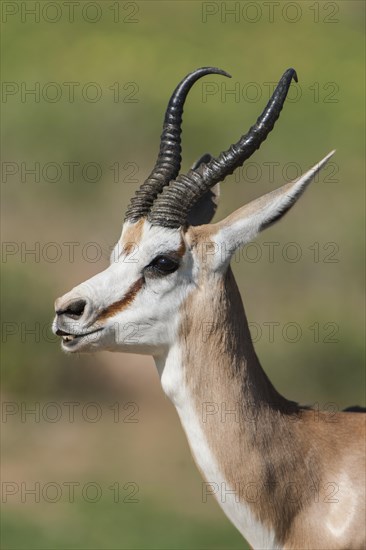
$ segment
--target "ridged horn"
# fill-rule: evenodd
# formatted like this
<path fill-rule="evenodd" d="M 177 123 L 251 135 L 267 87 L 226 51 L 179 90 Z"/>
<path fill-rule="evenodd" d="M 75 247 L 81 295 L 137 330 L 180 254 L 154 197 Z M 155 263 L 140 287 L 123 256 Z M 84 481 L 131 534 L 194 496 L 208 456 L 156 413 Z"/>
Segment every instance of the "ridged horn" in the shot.
<path fill-rule="evenodd" d="M 284 73 L 267 105 L 255 124 L 236 144 L 230 146 L 228 150 L 221 153 L 217 158 L 213 158 L 206 164 L 201 164 L 196 170 L 191 170 L 185 175 L 180 175 L 166 187 L 155 201 L 148 216 L 151 224 L 172 228 L 176 228 L 186 225 L 187 216 L 192 207 L 207 190 L 233 173 L 235 169 L 242 165 L 261 145 L 273 128 L 283 107 L 292 79 L 297 82 L 296 70 L 290 68 Z"/>
<path fill-rule="evenodd" d="M 181 162 L 181 129 L 183 109 L 186 98 L 191 88 L 196 81 L 202 77 L 209 74 L 218 74 L 230 77 L 228 73 L 220 69 L 213 67 L 202 67 L 187 75 L 179 84 L 174 91 L 170 99 L 166 110 L 160 144 L 160 149 L 156 163 L 150 175 L 136 192 L 134 197 L 131 200 L 126 212 L 125 221 L 136 222 L 139 218 L 144 217 L 148 214 L 154 201 L 158 195 L 169 182 L 177 177 L 179 173 Z"/>

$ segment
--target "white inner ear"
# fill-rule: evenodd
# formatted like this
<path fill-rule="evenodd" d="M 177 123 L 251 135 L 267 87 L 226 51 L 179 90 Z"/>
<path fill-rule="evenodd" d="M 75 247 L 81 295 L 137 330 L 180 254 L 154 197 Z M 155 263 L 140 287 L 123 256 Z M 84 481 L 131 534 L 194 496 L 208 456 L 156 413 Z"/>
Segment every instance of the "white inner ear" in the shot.
<path fill-rule="evenodd" d="M 296 180 L 285 185 L 253 201 L 239 209 L 217 224 L 217 232 L 214 232 L 213 239 L 216 244 L 216 250 L 220 250 L 220 254 L 216 254 L 217 259 L 216 263 L 218 267 L 229 262 L 232 255 L 238 247 L 246 244 L 254 239 L 260 231 L 279 220 L 295 203 L 318 172 L 328 161 L 334 153 L 332 150 L 327 156 Z"/>

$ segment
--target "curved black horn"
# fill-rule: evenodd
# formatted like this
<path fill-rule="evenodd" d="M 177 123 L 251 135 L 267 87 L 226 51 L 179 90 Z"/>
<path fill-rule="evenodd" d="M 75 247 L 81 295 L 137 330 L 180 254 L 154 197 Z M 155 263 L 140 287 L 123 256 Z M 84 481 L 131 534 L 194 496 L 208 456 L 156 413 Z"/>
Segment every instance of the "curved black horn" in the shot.
<path fill-rule="evenodd" d="M 181 126 L 184 103 L 191 88 L 196 81 L 207 74 L 218 74 L 230 77 L 230 75 L 223 70 L 213 67 L 204 67 L 196 70 L 185 77 L 175 89 L 170 99 L 166 110 L 160 144 L 160 151 L 154 168 L 149 176 L 139 189 L 131 200 L 126 212 L 125 219 L 131 222 L 137 221 L 138 219 L 147 215 L 154 201 L 165 185 L 176 178 L 179 173 L 181 161 Z"/>
<path fill-rule="evenodd" d="M 281 112 L 292 78 L 297 82 L 297 76 L 295 70 L 291 68 L 284 73 L 266 107 L 255 124 L 240 140 L 226 151 L 221 153 L 218 158 L 214 158 L 206 164 L 202 164 L 195 170 L 190 170 L 187 175 L 181 175 L 167 186 L 156 200 L 148 216 L 148 220 L 153 224 L 171 228 L 175 228 L 185 225 L 188 213 L 197 200 L 210 188 L 224 179 L 228 175 L 232 174 L 235 169 L 240 166 L 257 150 L 273 128 Z"/>

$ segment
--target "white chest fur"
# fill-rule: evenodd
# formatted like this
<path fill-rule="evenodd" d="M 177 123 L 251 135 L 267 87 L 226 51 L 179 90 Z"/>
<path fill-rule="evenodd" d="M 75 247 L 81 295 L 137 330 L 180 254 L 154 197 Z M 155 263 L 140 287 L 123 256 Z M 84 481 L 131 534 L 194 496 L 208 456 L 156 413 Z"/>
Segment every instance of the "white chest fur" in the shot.
<path fill-rule="evenodd" d="M 156 361 L 158 369 L 161 374 L 161 381 L 163 389 L 175 406 L 188 440 L 192 453 L 197 464 L 203 473 L 207 483 L 212 484 L 212 489 L 221 507 L 230 520 L 246 539 L 253 548 L 273 550 L 280 547 L 276 544 L 274 534 L 256 520 L 248 505 L 239 501 L 238 495 L 234 493 L 222 474 L 220 466 L 208 444 L 195 405 L 194 400 L 186 383 L 182 366 L 181 366 L 179 349 L 172 349 L 164 361 Z"/>

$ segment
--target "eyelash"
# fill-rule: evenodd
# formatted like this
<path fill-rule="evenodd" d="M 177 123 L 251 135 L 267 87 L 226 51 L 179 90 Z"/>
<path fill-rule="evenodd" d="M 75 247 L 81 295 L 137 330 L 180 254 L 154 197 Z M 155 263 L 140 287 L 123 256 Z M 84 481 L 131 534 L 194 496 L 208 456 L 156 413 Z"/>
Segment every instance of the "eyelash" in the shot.
<path fill-rule="evenodd" d="M 155 257 L 149 265 L 145 269 L 153 272 L 159 276 L 165 276 L 175 272 L 179 267 L 179 262 L 175 259 L 167 255 L 162 254 Z M 164 260 L 166 261 L 166 265 L 164 267 Z M 158 265 L 160 260 L 160 266 Z"/>

